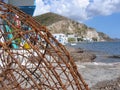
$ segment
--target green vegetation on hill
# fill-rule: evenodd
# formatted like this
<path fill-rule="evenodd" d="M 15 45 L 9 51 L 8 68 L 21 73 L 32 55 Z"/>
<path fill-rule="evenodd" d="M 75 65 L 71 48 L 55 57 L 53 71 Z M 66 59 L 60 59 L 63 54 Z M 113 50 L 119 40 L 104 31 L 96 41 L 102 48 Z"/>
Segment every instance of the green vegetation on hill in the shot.
<path fill-rule="evenodd" d="M 68 19 L 64 17 L 56 14 L 54 13 L 49 13 L 51 12 L 37 16 L 34 17 L 36 21 L 37 21 L 41 24 L 47 26 L 59 21 L 66 19 Z"/>
<path fill-rule="evenodd" d="M 103 33 L 95 31 L 97 30 L 91 27 L 88 27 L 88 26 L 82 23 L 80 23 L 78 22 L 65 17 L 54 13 L 49 12 L 49 13 L 44 14 L 37 16 L 34 17 L 35 20 L 42 25 L 47 26 L 48 30 L 53 34 L 54 33 L 63 33 L 67 35 L 73 34 L 74 35 L 80 39 L 81 40 L 83 40 L 85 38 L 92 39 L 94 41 L 110 41 L 111 39 L 110 37 Z M 72 41 L 72 39 L 69 40 Z"/>

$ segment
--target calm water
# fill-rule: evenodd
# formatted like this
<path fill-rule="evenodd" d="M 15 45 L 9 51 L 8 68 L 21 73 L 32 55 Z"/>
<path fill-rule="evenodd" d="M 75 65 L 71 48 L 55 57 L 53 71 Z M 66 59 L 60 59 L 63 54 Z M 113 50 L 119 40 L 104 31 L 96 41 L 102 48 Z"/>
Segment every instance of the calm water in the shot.
<path fill-rule="evenodd" d="M 120 62 L 120 58 L 107 58 L 102 56 L 109 55 L 120 55 L 120 42 L 91 42 L 89 43 L 79 43 L 75 46 L 73 47 L 80 48 L 81 48 L 85 50 L 92 50 L 90 51 L 100 52 L 97 54 L 98 58 L 97 57 L 96 62 L 103 62 L 107 63 L 116 62 Z"/>

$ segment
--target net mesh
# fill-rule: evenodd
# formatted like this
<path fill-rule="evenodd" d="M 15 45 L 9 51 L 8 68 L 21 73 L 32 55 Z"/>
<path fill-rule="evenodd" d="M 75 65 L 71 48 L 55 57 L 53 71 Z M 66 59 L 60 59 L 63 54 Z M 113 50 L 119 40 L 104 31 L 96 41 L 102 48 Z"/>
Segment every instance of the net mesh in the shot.
<path fill-rule="evenodd" d="M 84 81 L 77 69 L 76 65 L 73 60 L 64 46 L 59 43 L 45 27 L 39 24 L 30 16 L 21 11 L 17 8 L 13 6 L 0 2 L 0 89 L 7 90 L 14 90 L 12 89 L 19 90 L 42 90 L 40 89 L 47 90 L 88 90 L 88 86 L 87 85 Z"/>

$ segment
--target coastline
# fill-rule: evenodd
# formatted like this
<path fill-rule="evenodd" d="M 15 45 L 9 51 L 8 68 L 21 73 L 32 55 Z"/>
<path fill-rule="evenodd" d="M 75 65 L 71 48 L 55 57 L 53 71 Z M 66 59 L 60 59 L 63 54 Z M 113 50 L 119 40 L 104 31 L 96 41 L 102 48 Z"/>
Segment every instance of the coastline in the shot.
<path fill-rule="evenodd" d="M 82 49 L 78 48 L 80 49 L 72 47 L 69 46 L 66 46 L 66 48 L 75 62 L 94 62 L 94 60 L 96 57 L 95 53 L 93 53 L 90 51 L 86 51 Z"/>
<path fill-rule="evenodd" d="M 107 57 L 109 56 L 103 54 L 103 53 L 91 51 L 87 51 L 82 49 L 73 48 L 75 47 L 66 46 L 66 49 L 69 51 L 70 55 L 74 58 L 72 59 L 76 61 L 75 62 L 78 68 L 78 70 L 83 77 L 86 83 L 87 83 L 91 90 L 120 90 L 120 63 L 114 62 L 116 63 L 109 63 L 99 62 L 100 61 L 98 60 L 98 62 L 96 62 L 95 63 L 96 59 L 101 59 L 107 58 L 108 59 L 112 57 Z"/>

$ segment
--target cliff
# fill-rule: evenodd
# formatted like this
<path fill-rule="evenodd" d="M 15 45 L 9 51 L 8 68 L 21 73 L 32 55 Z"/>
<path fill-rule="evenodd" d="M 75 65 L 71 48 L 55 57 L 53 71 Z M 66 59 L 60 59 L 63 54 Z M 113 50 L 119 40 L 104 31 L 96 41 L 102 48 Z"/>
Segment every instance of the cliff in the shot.
<path fill-rule="evenodd" d="M 110 40 L 110 37 L 103 33 L 98 32 L 93 28 L 89 27 L 82 23 L 77 22 L 68 18 L 64 17 L 54 13 L 48 13 L 38 16 L 34 17 L 36 20 L 37 21 L 41 24 L 47 26 L 47 27 L 50 31 L 52 33 L 63 33 L 67 35 L 72 34 L 73 34 L 78 37 L 83 38 L 87 38 L 91 39 L 95 41 L 105 41 Z"/>

